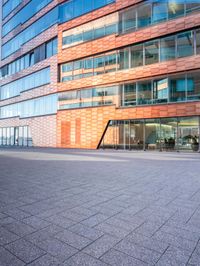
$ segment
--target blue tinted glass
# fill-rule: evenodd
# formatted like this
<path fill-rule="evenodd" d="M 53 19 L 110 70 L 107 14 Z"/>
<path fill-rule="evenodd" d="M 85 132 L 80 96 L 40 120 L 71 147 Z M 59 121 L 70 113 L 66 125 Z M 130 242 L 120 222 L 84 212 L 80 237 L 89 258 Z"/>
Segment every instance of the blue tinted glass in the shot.
<path fill-rule="evenodd" d="M 4 18 L 13 10 L 23 1 L 21 0 L 9 0 L 3 5 L 2 10 L 3 8 L 3 18 Z"/>
<path fill-rule="evenodd" d="M 59 9 L 55 8 L 49 12 L 23 31 L 17 35 L 12 39 L 2 46 L 2 58 L 4 58 L 8 56 L 18 50 L 22 45 L 38 35 L 42 32 L 47 29 L 53 25 L 57 22 L 58 14 L 58 10 Z"/>
<path fill-rule="evenodd" d="M 3 36 L 9 32 L 13 29 L 20 24 L 22 24 L 33 16 L 45 6 L 53 0 L 33 0 L 29 3 L 23 8 L 3 26 L 2 30 Z"/>
<path fill-rule="evenodd" d="M 89 30 L 91 31 L 87 31 L 83 33 L 83 40 L 86 41 L 94 39 L 93 38 L 93 30 Z"/>
<path fill-rule="evenodd" d="M 86 13 L 91 12 L 89 11 L 93 10 L 93 0 L 83 0 L 83 14 Z"/>
<path fill-rule="evenodd" d="M 117 25 L 116 24 L 112 24 L 105 27 L 105 35 L 109 35 L 117 32 Z"/>
<path fill-rule="evenodd" d="M 69 2 L 67 2 L 67 3 L 60 6 L 59 9 L 59 20 L 60 22 L 64 22 L 72 19 L 73 17 L 73 2 L 71 1 Z"/>
<path fill-rule="evenodd" d="M 77 17 L 83 14 L 83 1 L 81 0 L 74 0 L 74 17 Z"/>
<path fill-rule="evenodd" d="M 166 20 L 167 18 L 167 3 L 162 2 L 158 3 L 160 2 L 156 3 L 154 3 L 152 7 L 153 23 L 155 23 Z"/>
<path fill-rule="evenodd" d="M 105 5 L 105 0 L 94 0 L 94 9 L 96 9 L 101 7 Z"/>

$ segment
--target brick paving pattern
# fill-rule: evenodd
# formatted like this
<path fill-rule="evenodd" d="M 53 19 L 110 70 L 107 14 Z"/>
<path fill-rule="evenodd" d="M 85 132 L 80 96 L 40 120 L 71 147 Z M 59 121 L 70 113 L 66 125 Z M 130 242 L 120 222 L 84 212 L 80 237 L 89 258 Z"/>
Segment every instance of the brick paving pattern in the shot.
<path fill-rule="evenodd" d="M 92 266 L 160 265 L 164 266 L 183 265 L 193 266 L 200 265 L 200 155 L 195 153 L 139 152 L 66 150 L 50 149 L 22 149 L 0 148 L 0 266 L 20 266 L 24 265 L 37 266 L 67 266 L 71 265 Z"/>

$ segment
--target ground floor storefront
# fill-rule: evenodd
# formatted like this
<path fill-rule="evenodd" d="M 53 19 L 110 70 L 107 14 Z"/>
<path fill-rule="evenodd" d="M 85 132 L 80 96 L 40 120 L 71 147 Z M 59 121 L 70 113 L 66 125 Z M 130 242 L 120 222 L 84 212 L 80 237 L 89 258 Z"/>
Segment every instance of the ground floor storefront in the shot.
<path fill-rule="evenodd" d="M 163 150 L 167 151 L 180 150 L 184 150 L 199 151 L 199 143 L 200 121 L 200 117 L 196 116 L 190 117 L 177 117 L 148 119 L 132 120 L 110 120 L 106 130 L 99 147 L 102 148 L 122 149 L 137 150 Z"/>

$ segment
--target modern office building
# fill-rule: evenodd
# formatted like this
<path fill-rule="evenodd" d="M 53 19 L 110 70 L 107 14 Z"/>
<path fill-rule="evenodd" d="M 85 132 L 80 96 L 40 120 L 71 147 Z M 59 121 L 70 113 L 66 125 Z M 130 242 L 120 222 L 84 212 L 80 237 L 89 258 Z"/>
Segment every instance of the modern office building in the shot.
<path fill-rule="evenodd" d="M 68 0 L 3 0 L 2 4 L 0 104 L 0 145 L 36 146 L 99 149 L 100 148 L 133 149 L 186 150 L 197 151 L 199 147 L 200 131 L 200 0 Z"/>

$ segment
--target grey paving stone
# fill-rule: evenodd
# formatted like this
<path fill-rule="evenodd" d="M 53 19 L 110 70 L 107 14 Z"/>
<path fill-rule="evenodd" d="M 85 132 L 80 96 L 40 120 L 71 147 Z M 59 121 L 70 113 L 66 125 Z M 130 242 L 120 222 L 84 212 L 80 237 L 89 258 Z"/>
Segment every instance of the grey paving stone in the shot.
<path fill-rule="evenodd" d="M 192 251 L 194 250 L 197 243 L 197 241 L 193 241 L 180 237 L 160 231 L 158 231 L 152 238 L 157 240 L 158 241 L 167 243 L 176 247 L 179 248 L 193 252 Z"/>
<path fill-rule="evenodd" d="M 46 227 L 51 224 L 50 222 L 43 220 L 35 216 L 33 216 L 23 219 L 23 223 L 24 223 L 33 227 L 37 229 L 41 229 Z"/>
<path fill-rule="evenodd" d="M 194 232 L 180 228 L 173 226 L 174 227 L 170 226 L 168 226 L 166 225 L 161 228 L 161 231 L 174 235 L 180 237 L 193 241 L 198 241 L 200 238 L 200 230 L 199 233 L 195 232 Z"/>
<path fill-rule="evenodd" d="M 8 251 L 2 247 L 0 247 L 0 265 L 3 266 L 23 266 L 26 264 L 20 260 L 15 256 Z"/>
<path fill-rule="evenodd" d="M 79 252 L 79 253 L 73 256 L 61 265 L 62 266 L 107 266 L 107 264 L 86 254 Z"/>
<path fill-rule="evenodd" d="M 79 213 L 75 213 L 77 212 L 66 210 L 68 211 L 66 211 L 59 213 L 59 215 L 67 218 L 76 222 L 80 222 L 88 218 L 88 215 L 86 215 Z"/>
<path fill-rule="evenodd" d="M 14 222 L 9 224 L 4 225 L 5 228 L 10 231 L 16 234 L 17 235 L 22 237 L 26 235 L 36 231 L 36 229 L 19 221 L 18 222 Z"/>
<path fill-rule="evenodd" d="M 119 242 L 119 239 L 115 237 L 108 235 L 104 235 L 98 239 L 84 249 L 83 248 L 83 252 L 94 257 L 99 258 L 106 252 L 114 246 Z"/>
<path fill-rule="evenodd" d="M 148 264 L 140 260 L 138 260 L 128 255 L 113 249 L 111 249 L 101 257 L 101 260 L 109 264 L 109 265 L 118 266 L 147 266 Z"/>
<path fill-rule="evenodd" d="M 92 241 L 85 237 L 79 235 L 75 233 L 68 231 L 69 230 L 64 230 L 55 235 L 54 237 L 74 247 L 81 250 L 82 249 L 91 243 Z"/>
<path fill-rule="evenodd" d="M 4 228 L 2 227 L 0 227 L 0 245 L 4 245 L 12 242 L 18 239 L 20 237 L 15 234 L 11 232 L 10 232 Z"/>
<path fill-rule="evenodd" d="M 155 251 L 139 246 L 133 243 L 126 240 L 123 240 L 113 248 L 137 259 L 147 263 L 150 265 L 154 265 L 159 259 L 161 255 L 161 254 Z"/>
<path fill-rule="evenodd" d="M 0 220 L 0 226 L 6 225 L 11 223 L 16 222 L 16 219 L 15 219 L 11 217 L 5 217 L 1 219 Z"/>
<path fill-rule="evenodd" d="M 10 216 L 15 219 L 20 220 L 21 220 L 30 216 L 30 214 L 23 211 L 19 209 L 15 208 L 16 209 L 11 209 L 4 211 L 4 213 Z"/>
<path fill-rule="evenodd" d="M 8 217 L 9 216 L 5 214 L 0 212 L 0 219 Z"/>
<path fill-rule="evenodd" d="M 94 228 L 98 230 L 111 235 L 122 239 L 123 238 L 130 233 L 130 231 L 120 227 L 109 224 L 105 222 L 104 222 L 100 224 L 95 227 Z"/>
<path fill-rule="evenodd" d="M 107 219 L 108 219 L 108 216 L 101 214 L 97 214 L 93 216 L 92 216 L 89 218 L 81 222 L 83 224 L 87 226 L 93 227 L 98 224 L 102 222 Z"/>
<path fill-rule="evenodd" d="M 188 266 L 198 265 L 200 248 L 197 242 L 200 236 L 200 209 L 199 154 L 191 153 L 170 153 L 122 151 L 98 151 L 42 149 L 6 149 L 0 148 L 0 228 L 3 228 L 2 239 L 3 245 L 7 245 L 5 241 L 12 241 L 12 236 L 17 235 L 43 250 L 46 241 L 46 249 L 52 250 L 56 259 L 67 264 L 73 254 L 80 251 L 65 242 L 55 239 L 55 235 L 65 229 L 82 237 L 94 242 L 83 248 L 81 253 L 86 254 L 81 261 L 88 260 L 88 265 L 92 257 L 97 262 L 103 262 L 98 256 L 108 256 L 110 263 L 137 265 L 138 260 L 144 260 L 149 264 L 156 263 L 157 256 L 161 256 L 158 263 L 165 266 L 171 264 L 185 265 L 185 260 L 180 260 L 181 256 L 186 259 L 190 255 Z M 131 247 L 123 246 L 123 251 L 116 248 L 115 236 L 120 236 L 116 241 L 121 240 L 130 243 Z M 48 258 L 45 253 L 31 262 L 45 263 L 43 258 Z M 7 256 L 16 258 L 11 252 L 6 251 Z M 166 246 L 180 251 L 174 251 L 166 250 Z M 14 265 L 6 263 L 10 266 L 18 266 L 18 261 Z M 80 245 L 77 239 L 74 244 Z M 72 241 L 68 234 L 68 242 Z M 88 248 L 88 254 L 83 252 Z M 112 260 L 112 254 L 117 255 Z M 8 244 L 15 243 L 18 239 Z M 50 252 L 48 256 L 54 256 Z"/>
<path fill-rule="evenodd" d="M 59 227 L 55 225 L 51 225 L 39 230 L 35 232 L 24 237 L 27 240 L 35 244 L 37 244 L 37 243 L 45 240 L 51 237 L 57 233 L 64 230 L 62 229 L 64 228 Z"/>
<path fill-rule="evenodd" d="M 27 263 L 29 263 L 45 254 L 46 252 L 33 244 L 25 240 L 21 239 L 19 239 L 14 242 L 9 244 L 5 246 L 7 250 L 8 250 L 13 254 L 24 262 Z"/>
<path fill-rule="evenodd" d="M 152 238 L 144 236 L 144 235 L 139 234 L 132 232 L 134 233 L 129 234 L 125 239 L 136 244 L 136 245 L 141 246 L 146 248 L 151 249 L 160 253 L 164 253 L 164 251 L 168 248 L 169 244 L 161 241 L 158 241 Z"/>
<path fill-rule="evenodd" d="M 162 256 L 159 260 L 156 265 L 164 265 L 168 266 L 169 265 L 173 266 L 182 265 L 186 265 L 187 262 L 191 253 L 187 251 L 183 250 L 180 249 L 172 246 L 170 246 L 167 250 Z"/>
<path fill-rule="evenodd" d="M 47 220 L 47 221 L 52 223 L 58 226 L 60 226 L 64 228 L 68 228 L 73 225 L 77 223 L 76 222 L 70 219 L 64 217 L 60 215 L 55 215 L 51 216 L 47 218 L 44 219 Z"/>
<path fill-rule="evenodd" d="M 78 252 L 78 250 L 67 244 L 60 241 L 60 240 L 53 238 L 49 238 L 43 241 L 38 243 L 37 245 L 48 253 L 55 257 L 61 261 L 64 261 L 73 255 Z"/>
<path fill-rule="evenodd" d="M 32 262 L 33 263 L 27 264 L 30 266 L 57 266 L 61 264 L 60 262 L 61 261 L 56 258 L 48 254 L 45 255 L 39 258 Z"/>
<path fill-rule="evenodd" d="M 93 241 L 97 239 L 103 235 L 105 233 L 101 231 L 100 231 L 95 228 L 92 228 L 88 226 L 86 226 L 82 224 L 77 224 L 73 226 L 68 229 L 69 230 L 80 235 L 88 238 L 89 239 L 93 240 Z"/>

